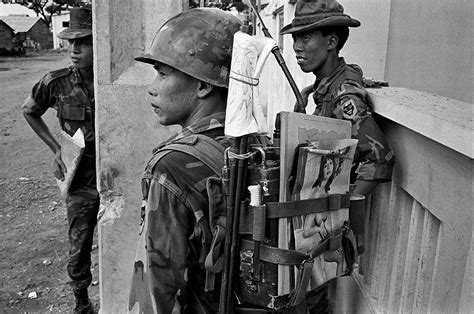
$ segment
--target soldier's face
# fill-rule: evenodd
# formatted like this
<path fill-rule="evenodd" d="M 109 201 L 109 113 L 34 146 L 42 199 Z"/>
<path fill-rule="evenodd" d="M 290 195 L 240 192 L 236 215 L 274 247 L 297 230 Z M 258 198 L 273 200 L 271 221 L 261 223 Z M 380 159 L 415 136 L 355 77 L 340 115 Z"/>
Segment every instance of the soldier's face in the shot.
<path fill-rule="evenodd" d="M 148 92 L 151 97 L 151 105 L 154 109 L 154 111 L 158 117 L 160 124 L 165 125 L 179 124 L 184 127 L 188 125 L 196 107 L 196 101 L 197 97 L 196 92 L 199 81 L 170 66 L 157 62 L 154 67 L 157 73 L 155 80 L 148 86 Z"/>
<path fill-rule="evenodd" d="M 87 36 L 87 37 L 69 40 L 69 49 L 71 60 L 74 66 L 79 69 L 88 69 L 93 67 L 93 53 L 92 36 Z"/>
<path fill-rule="evenodd" d="M 297 62 L 303 72 L 312 72 L 316 74 L 324 67 L 328 57 L 328 37 L 323 37 L 321 31 L 315 30 L 303 33 L 293 34 L 293 46 L 296 56 Z"/>

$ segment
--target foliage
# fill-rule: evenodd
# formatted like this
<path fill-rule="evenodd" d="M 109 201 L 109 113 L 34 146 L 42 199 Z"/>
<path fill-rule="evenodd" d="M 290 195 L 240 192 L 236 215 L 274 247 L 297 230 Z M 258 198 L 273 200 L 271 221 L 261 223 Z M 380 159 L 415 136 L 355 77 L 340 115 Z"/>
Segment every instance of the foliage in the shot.
<path fill-rule="evenodd" d="M 215 7 L 223 10 L 228 11 L 233 7 L 234 7 L 240 12 L 244 11 L 247 7 L 245 4 L 243 4 L 241 0 L 234 1 L 230 0 L 218 1 L 202 1 L 204 2 L 197 0 L 189 0 L 189 6 L 190 8 L 194 8 L 202 6 L 207 7 Z"/>
<path fill-rule="evenodd" d="M 78 0 L 22 0 L 0 0 L 6 4 L 12 4 L 16 3 L 26 7 L 34 11 L 47 25 L 49 28 L 51 25 L 51 19 L 52 15 L 56 14 L 60 14 L 62 10 L 68 9 L 70 7 L 84 6 L 84 1 Z"/>

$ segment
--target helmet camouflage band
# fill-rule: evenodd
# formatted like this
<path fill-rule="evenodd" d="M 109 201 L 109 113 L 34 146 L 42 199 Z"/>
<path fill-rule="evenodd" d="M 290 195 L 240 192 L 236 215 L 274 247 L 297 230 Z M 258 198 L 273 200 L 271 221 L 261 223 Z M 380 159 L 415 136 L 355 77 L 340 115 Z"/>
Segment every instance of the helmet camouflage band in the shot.
<path fill-rule="evenodd" d="M 158 61 L 175 68 L 193 77 L 219 87 L 228 87 L 229 74 L 234 33 L 239 30 L 241 23 L 237 17 L 218 9 L 212 8 L 197 8 L 188 10 L 173 17 L 161 26 L 156 35 L 148 52 L 142 56 L 134 58 L 138 61 L 154 64 Z"/>

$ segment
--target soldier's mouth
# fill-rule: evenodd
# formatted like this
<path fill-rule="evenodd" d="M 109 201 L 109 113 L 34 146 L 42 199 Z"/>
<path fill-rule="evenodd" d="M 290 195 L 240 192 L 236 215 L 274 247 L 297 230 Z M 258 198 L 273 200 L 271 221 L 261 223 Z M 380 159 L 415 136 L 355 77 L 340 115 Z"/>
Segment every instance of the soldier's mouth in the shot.
<path fill-rule="evenodd" d="M 161 112 L 161 109 L 156 105 L 152 103 L 151 104 L 151 105 L 153 109 L 154 112 L 157 113 Z"/>
<path fill-rule="evenodd" d="M 296 57 L 297 61 L 298 64 L 303 63 L 306 59 L 306 58 L 299 56 Z"/>

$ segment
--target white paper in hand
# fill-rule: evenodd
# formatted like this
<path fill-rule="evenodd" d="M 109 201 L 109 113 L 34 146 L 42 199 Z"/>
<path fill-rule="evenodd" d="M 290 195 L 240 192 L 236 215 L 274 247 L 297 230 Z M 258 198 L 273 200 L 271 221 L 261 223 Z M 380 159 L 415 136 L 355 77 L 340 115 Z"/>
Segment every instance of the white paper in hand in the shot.
<path fill-rule="evenodd" d="M 242 32 L 237 32 L 234 36 L 234 41 L 232 55 L 231 71 L 230 76 L 225 125 L 225 134 L 228 136 L 237 137 L 254 133 L 262 134 L 268 132 L 268 127 L 264 113 L 258 97 L 258 79 L 269 54 L 272 48 L 276 45 L 275 41 L 269 38 L 251 36 Z"/>
<path fill-rule="evenodd" d="M 79 128 L 76 132 L 73 137 L 72 137 L 65 132 L 61 130 L 61 157 L 63 162 L 66 167 L 67 171 L 64 175 L 64 180 L 56 180 L 61 193 L 61 197 L 65 197 L 75 175 L 83 153 L 85 147 L 85 143 L 83 131 Z"/>

